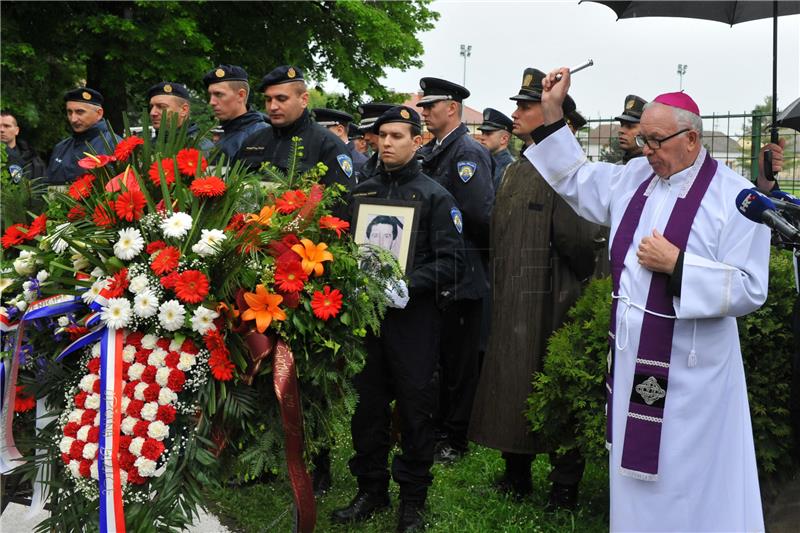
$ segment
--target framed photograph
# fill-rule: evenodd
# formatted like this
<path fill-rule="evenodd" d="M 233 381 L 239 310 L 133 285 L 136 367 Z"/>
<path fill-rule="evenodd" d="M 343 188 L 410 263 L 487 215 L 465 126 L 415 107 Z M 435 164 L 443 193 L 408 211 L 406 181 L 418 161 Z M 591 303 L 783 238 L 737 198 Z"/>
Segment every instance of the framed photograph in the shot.
<path fill-rule="evenodd" d="M 390 251 L 398 261 L 403 272 L 408 272 L 412 266 L 414 254 L 415 239 L 420 216 L 421 202 L 401 200 L 364 197 L 357 197 L 354 201 L 354 209 L 353 234 L 355 242 L 359 244 L 373 244 Z"/>

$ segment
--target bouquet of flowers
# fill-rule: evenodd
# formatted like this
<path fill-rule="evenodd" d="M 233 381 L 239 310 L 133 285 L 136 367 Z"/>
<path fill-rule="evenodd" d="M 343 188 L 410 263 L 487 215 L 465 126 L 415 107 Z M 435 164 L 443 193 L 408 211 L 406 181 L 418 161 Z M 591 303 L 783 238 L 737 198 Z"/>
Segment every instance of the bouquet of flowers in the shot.
<path fill-rule="evenodd" d="M 4 308 L 8 321 L 14 321 L 11 303 L 19 315 L 23 300 L 38 308 L 20 321 L 39 324 L 49 335 L 34 342 L 37 364 L 22 380 L 32 398 L 45 399 L 53 421 L 39 430 L 31 446 L 43 451 L 19 468 L 29 472 L 50 466 L 48 486 L 52 514 L 38 529 L 83 530 L 91 522 L 143 531 L 185 528 L 202 502 L 201 486 L 214 483 L 223 465 L 243 479 L 276 468 L 280 451 L 281 413 L 272 380 L 277 347 L 288 347 L 293 366 L 288 373 L 299 376 L 308 451 L 327 442 L 327 419 L 353 399 L 347 381 L 364 364 L 363 338 L 369 328 L 376 330 L 385 307 L 384 284 L 399 273 L 390 260 L 382 275 L 367 274 L 359 267 L 359 250 L 347 233 L 348 223 L 330 214 L 342 191 L 317 184 L 326 169 L 322 164 L 300 175 L 294 170 L 302 148 L 297 144 L 287 173 L 266 166 L 261 176 L 247 173 L 241 166 L 212 165 L 187 137 L 185 128 L 163 128 L 156 140 L 129 136 L 118 142 L 112 155 L 87 154 L 78 164 L 87 171 L 64 192 L 49 196 L 47 211 L 28 224 L 7 226 L 1 239 L 5 251 L 15 250 L 26 267 L 14 269 L 19 276 L 35 275 L 38 282 L 8 278 L 16 293 Z M 56 303 L 36 299 L 44 284 L 49 292 L 59 295 Z M 6 358 L 7 363 L 19 362 L 18 350 Z"/>

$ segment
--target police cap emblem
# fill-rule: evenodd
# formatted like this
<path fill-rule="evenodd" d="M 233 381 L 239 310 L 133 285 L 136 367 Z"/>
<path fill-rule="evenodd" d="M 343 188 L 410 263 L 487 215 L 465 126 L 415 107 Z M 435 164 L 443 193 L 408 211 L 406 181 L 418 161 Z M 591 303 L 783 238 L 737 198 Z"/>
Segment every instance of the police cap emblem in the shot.
<path fill-rule="evenodd" d="M 629 110 L 630 109 L 631 109 L 635 106 L 635 102 L 636 103 L 634 99 L 631 99 L 627 101 L 625 108 Z"/>
<path fill-rule="evenodd" d="M 163 88 L 163 91 L 166 93 L 171 93 L 173 90 L 172 86 L 169 84 L 165 84 Z"/>
<path fill-rule="evenodd" d="M 402 118 L 407 120 L 410 119 L 410 115 L 408 111 L 405 109 L 401 109 L 400 114 L 400 115 Z"/>
<path fill-rule="evenodd" d="M 528 87 L 532 85 L 533 79 L 533 75 L 529 73 L 524 76 L 523 85 L 523 87 Z"/>
<path fill-rule="evenodd" d="M 92 99 L 92 95 L 89 92 L 85 91 L 81 93 L 81 95 L 83 99 L 88 101 Z"/>
<path fill-rule="evenodd" d="M 215 70 L 215 75 L 217 78 L 221 78 L 225 76 L 225 72 L 223 69 L 219 68 Z"/>
<path fill-rule="evenodd" d="M 294 68 L 290 66 L 287 72 L 287 77 L 291 79 L 296 77 L 296 72 Z"/>
<path fill-rule="evenodd" d="M 424 90 L 426 87 L 426 82 L 423 80 L 421 80 L 420 83 L 420 87 Z"/>

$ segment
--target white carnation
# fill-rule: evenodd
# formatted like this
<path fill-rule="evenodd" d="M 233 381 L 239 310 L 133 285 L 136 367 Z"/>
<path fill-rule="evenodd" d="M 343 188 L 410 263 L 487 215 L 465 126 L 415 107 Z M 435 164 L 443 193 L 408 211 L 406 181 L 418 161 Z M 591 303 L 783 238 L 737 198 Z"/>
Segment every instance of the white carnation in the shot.
<path fill-rule="evenodd" d="M 191 369 L 194 365 L 196 361 L 196 357 L 192 354 L 185 352 L 181 352 L 180 357 L 177 368 L 185 372 Z"/>
<path fill-rule="evenodd" d="M 77 439 L 86 442 L 88 439 L 88 435 L 89 431 L 92 427 L 88 425 L 83 425 L 77 432 Z"/>
<path fill-rule="evenodd" d="M 216 229 L 203 229 L 201 232 L 201 236 L 197 243 L 192 246 L 192 251 L 203 257 L 211 256 L 218 253 L 220 245 L 227 238 L 223 231 Z"/>
<path fill-rule="evenodd" d="M 157 313 L 158 309 L 158 300 L 156 294 L 149 289 L 145 289 L 137 294 L 134 299 L 134 313 L 143 318 L 151 317 Z"/>
<path fill-rule="evenodd" d="M 62 317 L 59 317 L 57 322 L 59 327 L 64 327 L 68 326 L 70 322 L 69 320 L 70 319 L 65 316 L 60 316 Z"/>
<path fill-rule="evenodd" d="M 134 393 L 134 397 L 135 399 L 144 401 L 144 391 L 149 385 L 149 384 L 142 382 L 143 383 L 139 383 L 135 386 Z"/>
<path fill-rule="evenodd" d="M 163 441 L 169 434 L 169 427 L 160 421 L 151 422 L 148 428 L 148 436 L 156 440 Z"/>
<path fill-rule="evenodd" d="M 131 317 L 131 306 L 130 301 L 125 298 L 110 298 L 108 302 L 107 306 L 103 307 L 100 316 L 101 320 L 103 320 L 109 328 L 116 329 L 123 329 L 129 324 Z"/>
<path fill-rule="evenodd" d="M 82 455 L 84 459 L 92 460 L 96 458 L 96 456 L 98 449 L 98 444 L 94 443 L 86 443 L 83 448 Z"/>
<path fill-rule="evenodd" d="M 145 243 L 140 231 L 135 228 L 126 228 L 118 231 L 119 239 L 113 246 L 115 256 L 122 260 L 128 261 L 132 259 L 141 252 L 144 248 Z"/>
<path fill-rule="evenodd" d="M 141 342 L 142 347 L 146 349 L 153 349 L 156 347 L 156 343 L 158 339 L 155 335 L 147 334 L 142 337 Z"/>
<path fill-rule="evenodd" d="M 98 463 L 96 459 L 95 461 L 93 461 L 90 467 L 90 474 L 92 479 L 97 480 L 99 479 Z"/>
<path fill-rule="evenodd" d="M 157 402 L 148 402 L 142 407 L 141 412 L 141 418 L 148 421 L 152 422 L 156 419 L 157 411 L 159 406 Z"/>
<path fill-rule="evenodd" d="M 120 469 L 120 474 L 121 486 L 126 486 L 128 483 L 128 474 L 126 470 Z"/>
<path fill-rule="evenodd" d="M 182 239 L 192 227 L 192 218 L 189 214 L 182 212 L 176 212 L 161 222 L 161 228 L 164 235 L 169 238 Z"/>
<path fill-rule="evenodd" d="M 171 369 L 167 367 L 163 367 L 158 369 L 156 373 L 156 382 L 162 387 L 166 387 Z"/>
<path fill-rule="evenodd" d="M 216 327 L 213 321 L 220 316 L 216 311 L 211 310 L 201 306 L 195 310 L 191 320 L 192 329 L 201 335 L 205 335 L 207 332 L 216 330 Z"/>
<path fill-rule="evenodd" d="M 146 458 L 147 457 L 138 457 L 134 464 L 137 468 L 141 476 L 146 477 L 150 477 L 154 475 L 156 468 L 156 462 Z"/>
<path fill-rule="evenodd" d="M 96 374 L 86 374 L 81 380 L 79 384 L 79 388 L 84 391 L 88 393 L 92 393 L 93 391 L 94 382 L 99 378 Z"/>
<path fill-rule="evenodd" d="M 159 405 L 168 405 L 177 399 L 177 394 L 170 389 L 165 387 L 161 389 L 159 393 L 158 400 Z"/>
<path fill-rule="evenodd" d="M 35 255 L 24 250 L 20 252 L 19 257 L 13 261 L 14 270 L 20 275 L 31 275 L 35 269 Z"/>
<path fill-rule="evenodd" d="M 181 348 L 182 342 L 180 342 L 176 339 L 172 339 L 170 342 L 169 346 L 169 350 L 172 351 L 177 351 Z"/>
<path fill-rule="evenodd" d="M 61 440 L 59 444 L 59 449 L 61 453 L 68 454 L 75 439 L 70 437 L 64 436 Z"/>
<path fill-rule="evenodd" d="M 93 425 L 95 426 L 99 426 L 100 424 L 100 413 L 98 412 L 95 416 L 93 420 Z"/>
<path fill-rule="evenodd" d="M 129 285 L 128 290 L 134 294 L 138 294 L 145 290 L 149 288 L 149 281 L 146 275 L 137 275 L 129 280 Z"/>
<path fill-rule="evenodd" d="M 121 410 L 124 414 L 126 412 L 130 403 L 131 399 L 127 396 L 123 396 L 121 402 Z"/>
<path fill-rule="evenodd" d="M 128 375 L 129 381 L 135 381 L 141 379 L 142 374 L 146 367 L 142 364 L 137 362 L 131 365 L 128 370 Z"/>
<path fill-rule="evenodd" d="M 68 465 L 69 470 L 73 477 L 80 479 L 81 478 L 80 471 L 80 464 L 78 460 L 71 460 Z"/>
<path fill-rule="evenodd" d="M 131 442 L 129 449 L 130 453 L 137 456 L 141 456 L 141 449 L 145 441 L 145 439 L 141 437 L 135 437 Z"/>
<path fill-rule="evenodd" d="M 121 430 L 123 434 L 128 435 L 132 435 L 135 426 L 137 422 L 137 419 L 130 417 L 125 417 L 121 423 Z"/>
<path fill-rule="evenodd" d="M 83 409 L 76 409 L 72 411 L 71 411 L 68 416 L 68 422 L 71 422 L 80 423 L 83 415 L 84 411 Z"/>
<path fill-rule="evenodd" d="M 96 393 L 88 395 L 85 401 L 85 407 L 88 409 L 92 409 L 97 410 L 100 406 L 100 395 Z M 84 440 L 86 439 L 81 439 Z"/>
<path fill-rule="evenodd" d="M 135 359 L 136 347 L 132 345 L 128 345 L 123 349 L 122 358 L 124 362 L 132 363 Z"/>
<path fill-rule="evenodd" d="M 148 357 L 148 364 L 157 367 L 163 367 L 165 364 L 165 360 L 168 355 L 166 351 L 156 346 Z"/>
<path fill-rule="evenodd" d="M 170 300 L 161 304 L 159 308 L 159 322 L 167 331 L 175 331 L 182 327 L 185 319 L 186 311 L 184 307 L 176 300 Z"/>
<path fill-rule="evenodd" d="M 37 274 L 36 276 L 37 280 L 41 283 L 47 280 L 49 276 L 48 272 L 44 270 L 40 270 Z"/>

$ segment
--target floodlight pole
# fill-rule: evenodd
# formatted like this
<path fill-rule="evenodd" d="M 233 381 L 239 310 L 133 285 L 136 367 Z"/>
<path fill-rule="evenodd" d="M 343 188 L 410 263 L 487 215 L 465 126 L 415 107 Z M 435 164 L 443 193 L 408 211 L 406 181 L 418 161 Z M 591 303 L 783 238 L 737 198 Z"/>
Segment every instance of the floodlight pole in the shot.
<path fill-rule="evenodd" d="M 460 55 L 464 58 L 463 65 L 463 72 L 462 85 L 466 87 L 466 68 L 467 58 L 471 56 L 472 45 L 460 44 Z"/>
<path fill-rule="evenodd" d="M 689 65 L 683 64 L 678 64 L 677 71 L 677 75 L 678 73 L 680 81 L 680 85 L 679 87 L 682 92 L 682 87 L 682 83 L 683 77 L 686 73 L 688 66 Z"/>

